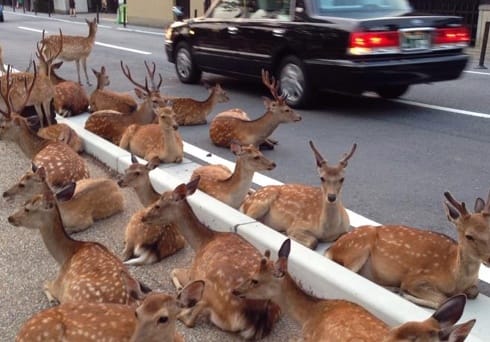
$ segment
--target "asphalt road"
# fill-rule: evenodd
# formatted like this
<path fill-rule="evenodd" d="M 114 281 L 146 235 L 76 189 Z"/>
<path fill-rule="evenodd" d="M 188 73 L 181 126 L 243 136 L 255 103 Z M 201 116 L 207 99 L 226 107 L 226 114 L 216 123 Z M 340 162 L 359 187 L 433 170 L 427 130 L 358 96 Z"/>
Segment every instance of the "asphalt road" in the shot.
<path fill-rule="evenodd" d="M 455 231 L 446 218 L 442 206 L 443 192 L 448 190 L 459 200 L 466 201 L 471 209 L 477 196 L 486 198 L 490 189 L 490 100 L 488 91 L 490 74 L 473 68 L 474 61 L 460 80 L 415 86 L 399 101 L 388 101 L 372 96 L 354 97 L 336 94 L 322 94 L 314 109 L 299 111 L 304 119 L 299 123 L 280 126 L 273 135 L 280 143 L 275 150 L 264 152 L 279 165 L 267 175 L 288 183 L 319 184 L 313 156 L 308 146 L 308 140 L 313 140 L 319 149 L 330 162 L 334 163 L 357 141 L 358 149 L 349 162 L 343 196 L 345 205 L 352 210 L 377 222 L 404 224 L 437 231 L 455 237 Z M 97 43 L 89 60 L 89 66 L 98 69 L 105 64 L 111 78 L 111 89 L 130 91 L 133 87 L 120 72 L 119 61 L 124 60 L 130 67 L 135 78 L 141 81 L 144 74 L 143 60 L 154 61 L 164 80 L 162 90 L 165 94 L 205 99 L 207 92 L 201 85 L 183 85 L 177 79 L 172 65 L 167 62 L 163 50 L 163 34 L 162 30 L 133 27 L 123 30 L 112 22 L 102 20 L 97 35 Z M 43 280 L 54 274 L 53 262 L 39 243 L 39 237 L 32 232 L 20 231 L 1 222 L 2 272 L 8 277 L 0 283 L 2 303 L 15 303 L 15 308 L 1 311 L 0 336 L 10 337 L 26 316 L 47 305 L 40 289 Z M 1 24 L 0 43 L 3 47 L 5 61 L 20 69 L 25 69 L 44 28 L 52 35 L 61 27 L 64 34 L 86 34 L 87 29 L 80 16 L 74 21 L 65 16 L 46 17 L 41 15 L 37 17 L 6 13 L 6 22 Z M 218 105 L 213 114 L 236 106 L 247 111 L 251 117 L 257 117 L 264 112 L 261 96 L 268 96 L 267 92 L 259 83 L 244 82 L 205 73 L 204 79 L 210 83 L 219 82 L 229 93 L 230 103 Z M 20 158 L 18 152 L 1 143 L 3 172 L 1 185 L 5 187 L 12 183 L 29 164 Z M 213 146 L 209 140 L 207 126 L 181 127 L 181 133 L 186 141 L 233 161 L 230 151 Z M 115 228 L 109 228 L 111 221 L 102 223 L 86 234 L 88 238 L 108 237 L 114 249 L 121 251 L 124 217 L 114 219 Z M 168 283 L 168 279 L 161 274 L 160 267 L 168 270 L 166 261 L 141 272 L 150 285 Z M 75 63 L 65 63 L 60 74 L 68 78 L 76 79 Z M 9 204 L 1 203 L 2 218 L 13 209 Z M 190 260 L 190 255 L 173 260 L 182 265 Z M 213 331 L 217 338 L 230 337 Z M 489 288 L 482 283 L 485 294 L 490 294 Z M 288 331 L 289 323 L 283 323 L 288 326 L 275 331 Z M 285 339 L 284 336 L 273 336 L 271 340 Z M 213 336 L 205 340 L 215 340 Z"/>

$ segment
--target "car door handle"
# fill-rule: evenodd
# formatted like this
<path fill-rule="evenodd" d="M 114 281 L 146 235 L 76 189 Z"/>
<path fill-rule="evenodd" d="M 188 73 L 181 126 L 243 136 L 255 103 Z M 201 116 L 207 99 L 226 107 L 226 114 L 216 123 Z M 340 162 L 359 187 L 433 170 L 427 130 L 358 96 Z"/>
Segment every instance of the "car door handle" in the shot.
<path fill-rule="evenodd" d="M 286 31 L 285 29 L 273 29 L 272 33 L 273 35 L 274 36 L 279 37 L 283 37 Z"/>
<path fill-rule="evenodd" d="M 229 34 L 230 34 L 234 35 L 238 33 L 238 28 L 233 26 L 228 26 L 227 29 Z"/>

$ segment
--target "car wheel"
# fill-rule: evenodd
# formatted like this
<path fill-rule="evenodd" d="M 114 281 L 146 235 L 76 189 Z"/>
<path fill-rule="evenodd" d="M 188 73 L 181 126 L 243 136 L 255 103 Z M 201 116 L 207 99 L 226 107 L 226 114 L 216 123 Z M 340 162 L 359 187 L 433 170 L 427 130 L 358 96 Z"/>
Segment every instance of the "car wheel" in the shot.
<path fill-rule="evenodd" d="M 406 93 L 408 91 L 409 87 L 408 85 L 398 85 L 396 86 L 391 86 L 381 87 L 376 90 L 376 93 L 381 97 L 387 99 L 394 99 L 399 97 Z"/>
<path fill-rule="evenodd" d="M 190 46 L 186 42 L 182 42 L 177 45 L 176 51 L 175 66 L 177 75 L 179 79 L 182 83 L 195 83 L 199 82 L 202 73 L 198 68 L 193 60 Z"/>
<path fill-rule="evenodd" d="M 312 87 L 308 84 L 302 61 L 295 56 L 286 56 L 281 62 L 277 74 L 280 85 L 281 92 L 287 96 L 286 101 L 290 107 L 297 108 L 306 106 L 310 103 L 312 96 L 312 92 L 309 87 Z"/>
<path fill-rule="evenodd" d="M 4 22 L 4 17 L 2 13 L 0 16 L 0 22 Z"/>

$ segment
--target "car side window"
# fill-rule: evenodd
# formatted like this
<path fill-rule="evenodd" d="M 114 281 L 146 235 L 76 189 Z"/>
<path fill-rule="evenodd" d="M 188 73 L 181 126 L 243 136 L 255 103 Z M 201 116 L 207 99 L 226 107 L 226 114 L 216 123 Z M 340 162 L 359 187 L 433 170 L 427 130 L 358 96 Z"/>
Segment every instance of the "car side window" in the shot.
<path fill-rule="evenodd" d="M 242 17 L 245 13 L 244 6 L 244 0 L 222 0 L 214 9 L 210 16 L 211 18 L 224 19 L 229 19 L 238 18 Z"/>
<path fill-rule="evenodd" d="M 290 0 L 247 0 L 247 8 L 248 14 L 250 19 L 265 19 L 286 20 L 291 20 L 290 11 Z"/>

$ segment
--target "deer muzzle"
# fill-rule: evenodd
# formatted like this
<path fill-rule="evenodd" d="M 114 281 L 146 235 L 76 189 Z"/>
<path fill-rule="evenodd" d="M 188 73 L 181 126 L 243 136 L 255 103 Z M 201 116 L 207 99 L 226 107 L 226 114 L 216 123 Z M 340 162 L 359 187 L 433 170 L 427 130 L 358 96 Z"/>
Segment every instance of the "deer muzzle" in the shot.
<path fill-rule="evenodd" d="M 328 201 L 331 203 L 335 202 L 337 197 L 336 198 L 336 194 L 328 194 L 327 197 Z"/>

